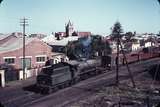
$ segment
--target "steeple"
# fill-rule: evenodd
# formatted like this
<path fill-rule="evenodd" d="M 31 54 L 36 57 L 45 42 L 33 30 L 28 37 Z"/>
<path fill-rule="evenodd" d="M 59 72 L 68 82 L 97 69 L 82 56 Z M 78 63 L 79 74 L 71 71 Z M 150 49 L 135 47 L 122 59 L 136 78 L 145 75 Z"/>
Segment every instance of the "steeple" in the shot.
<path fill-rule="evenodd" d="M 66 36 L 71 36 L 73 32 L 73 28 L 74 30 L 73 25 L 70 20 L 69 20 L 68 24 L 65 26 L 66 32 Z"/>
<path fill-rule="evenodd" d="M 68 25 L 71 26 L 72 26 L 72 24 L 70 20 L 69 19 Z"/>

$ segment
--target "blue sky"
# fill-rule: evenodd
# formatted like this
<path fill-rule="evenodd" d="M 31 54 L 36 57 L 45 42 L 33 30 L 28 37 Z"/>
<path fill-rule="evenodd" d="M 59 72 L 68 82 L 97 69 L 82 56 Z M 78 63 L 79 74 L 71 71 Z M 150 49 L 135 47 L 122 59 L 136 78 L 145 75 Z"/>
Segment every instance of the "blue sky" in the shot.
<path fill-rule="evenodd" d="M 117 20 L 121 23 L 125 32 L 130 31 L 136 31 L 139 33 L 149 32 L 158 33 L 160 30 L 160 6 L 156 0 L 5 0 L 1 3 L 0 10 L 0 33 L 9 33 L 17 31 L 22 31 L 22 27 L 20 25 L 20 19 L 24 17 L 28 18 L 29 25 L 26 30 L 29 33 L 41 33 L 50 34 L 53 32 L 64 31 L 64 26 L 66 22 L 70 19 L 73 23 L 76 31 L 90 31 L 96 34 L 110 34 L 110 29 Z"/>

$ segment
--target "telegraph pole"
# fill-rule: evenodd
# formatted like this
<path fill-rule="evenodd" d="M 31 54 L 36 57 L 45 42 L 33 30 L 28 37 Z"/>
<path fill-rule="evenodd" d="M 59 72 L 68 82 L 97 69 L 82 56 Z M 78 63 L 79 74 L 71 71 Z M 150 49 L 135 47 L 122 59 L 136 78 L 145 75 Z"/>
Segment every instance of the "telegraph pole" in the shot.
<path fill-rule="evenodd" d="M 119 83 L 119 43 L 120 45 L 119 37 L 117 39 L 117 50 L 116 63 L 116 85 L 120 84 Z M 120 35 L 116 35 L 118 36 Z"/>
<path fill-rule="evenodd" d="M 114 28 L 112 30 L 113 39 L 115 39 L 117 43 L 117 51 L 116 62 L 115 60 L 116 64 L 116 85 L 120 84 L 119 83 L 119 59 L 120 49 L 121 49 L 123 56 L 125 63 L 126 61 L 126 66 L 129 73 L 129 77 L 130 76 L 134 89 L 136 87 L 133 77 L 132 73 L 129 67 L 127 59 L 125 55 L 125 53 L 122 46 L 121 41 L 121 37 L 124 36 L 120 33 L 122 33 L 121 24 L 118 22 L 117 21 L 114 25 Z"/>
<path fill-rule="evenodd" d="M 23 60 L 22 61 L 23 65 L 22 63 L 23 67 L 23 79 L 25 79 L 25 70 L 26 66 L 25 55 L 25 35 L 26 37 L 25 30 L 26 26 L 28 26 L 28 22 L 26 21 L 29 20 L 24 17 L 23 20 L 22 18 L 20 24 L 23 28 L 23 59 L 22 57 Z"/>
<path fill-rule="evenodd" d="M 121 43 L 120 38 L 119 39 L 119 44 L 122 51 L 123 56 L 124 60 L 126 63 L 127 70 L 129 74 L 133 87 L 134 89 L 136 86 L 134 80 L 133 75 L 129 67 L 129 65 L 124 51 Z"/>

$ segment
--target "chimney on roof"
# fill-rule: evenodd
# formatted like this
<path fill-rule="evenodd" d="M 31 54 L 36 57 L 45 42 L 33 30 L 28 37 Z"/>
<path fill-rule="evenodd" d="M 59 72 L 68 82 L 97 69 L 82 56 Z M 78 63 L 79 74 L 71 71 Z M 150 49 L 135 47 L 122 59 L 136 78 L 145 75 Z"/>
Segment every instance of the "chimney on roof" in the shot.
<path fill-rule="evenodd" d="M 55 33 L 55 36 L 57 40 L 60 40 L 60 34 L 59 33 Z"/>

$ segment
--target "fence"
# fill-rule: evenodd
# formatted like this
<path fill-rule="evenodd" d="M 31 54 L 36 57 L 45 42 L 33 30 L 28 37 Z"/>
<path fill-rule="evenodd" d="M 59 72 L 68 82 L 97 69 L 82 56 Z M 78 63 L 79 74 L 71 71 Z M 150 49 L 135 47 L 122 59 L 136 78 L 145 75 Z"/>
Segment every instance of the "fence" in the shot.
<path fill-rule="evenodd" d="M 23 70 L 20 70 L 19 73 L 19 80 L 25 79 L 36 76 L 38 75 L 43 67 L 42 66 L 38 66 L 40 67 L 37 67 L 29 69 L 26 68 L 25 71 L 25 77 L 22 76 L 24 76 L 23 73 L 24 73 Z"/>
<path fill-rule="evenodd" d="M 5 87 L 5 72 L 4 74 L 5 71 L 4 70 L 0 70 L 0 87 Z"/>

